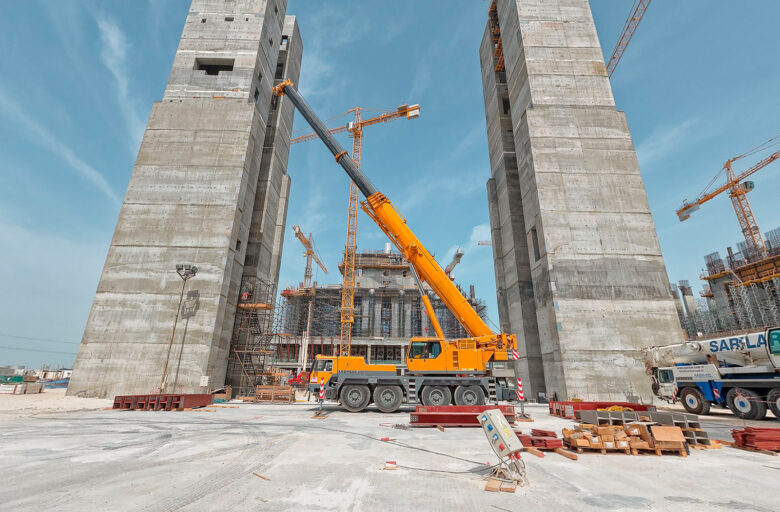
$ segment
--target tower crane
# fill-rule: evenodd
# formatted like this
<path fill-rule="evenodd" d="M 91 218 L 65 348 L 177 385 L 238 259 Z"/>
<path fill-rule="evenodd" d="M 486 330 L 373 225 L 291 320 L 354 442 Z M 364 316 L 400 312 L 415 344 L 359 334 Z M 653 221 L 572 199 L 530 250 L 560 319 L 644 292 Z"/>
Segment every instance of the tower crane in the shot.
<path fill-rule="evenodd" d="M 454 279 L 451 273 L 455 267 L 455 266 L 459 264 L 464 254 L 463 250 L 460 248 L 458 248 L 455 253 L 450 263 L 445 267 L 444 271 L 450 279 Z"/>
<path fill-rule="evenodd" d="M 320 259 L 316 251 L 311 233 L 310 232 L 308 238 L 304 235 L 299 225 L 294 225 L 293 230 L 296 236 L 305 248 L 306 264 L 304 277 L 303 288 L 308 289 L 312 288 L 312 260 L 327 274 L 328 272 L 326 268 Z"/>
<path fill-rule="evenodd" d="M 736 161 L 780 144 L 780 135 L 771 139 L 741 155 L 729 159 L 724 165 L 722 169 L 710 182 L 701 194 L 691 202 L 684 200 L 682 206 L 676 211 L 680 221 L 687 220 L 693 212 L 699 209 L 701 205 L 714 198 L 723 192 L 728 191 L 750 255 L 760 257 L 765 256 L 767 252 L 763 239 L 747 197 L 747 193 L 754 188 L 754 183 L 745 179 L 780 158 L 780 151 L 776 151 L 737 175 L 731 165 Z M 727 182 L 711 191 L 711 189 L 720 176 L 725 173 Z"/>
<path fill-rule="evenodd" d="M 343 272 L 339 353 L 343 355 L 349 355 L 351 348 L 352 326 L 354 322 L 355 266 L 358 202 L 358 188 L 351 180 L 348 207 L 348 221 Z M 347 132 L 353 140 L 352 159 L 356 166 L 360 170 L 363 133 L 364 127 L 387 122 L 404 117 L 408 119 L 418 118 L 421 110 L 418 104 L 410 105 L 404 104 L 389 112 L 367 119 L 362 119 L 362 112 L 369 109 L 361 107 L 355 107 L 349 110 L 345 114 L 354 114 L 354 121 L 350 122 L 345 125 L 328 130 L 331 134 Z M 291 139 L 292 144 L 318 139 L 317 133 L 311 133 Z"/>
<path fill-rule="evenodd" d="M 613 73 L 624 53 L 632 37 L 650 4 L 651 0 L 635 0 L 631 13 L 627 19 L 617 44 L 614 49 L 606 68 L 609 78 Z"/>

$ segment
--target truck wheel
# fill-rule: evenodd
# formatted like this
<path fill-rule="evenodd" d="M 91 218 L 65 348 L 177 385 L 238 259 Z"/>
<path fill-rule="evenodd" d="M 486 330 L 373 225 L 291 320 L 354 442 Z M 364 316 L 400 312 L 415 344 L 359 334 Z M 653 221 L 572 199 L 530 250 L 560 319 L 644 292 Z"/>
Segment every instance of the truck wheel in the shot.
<path fill-rule="evenodd" d="M 341 391 L 341 400 L 344 407 L 351 412 L 358 412 L 363 410 L 368 404 L 370 400 L 370 393 L 368 387 L 364 385 L 345 385 Z"/>
<path fill-rule="evenodd" d="M 775 388 L 769 392 L 768 397 L 769 407 L 773 414 L 777 419 L 780 419 L 780 388 Z"/>
<path fill-rule="evenodd" d="M 680 397 L 683 407 L 690 413 L 700 415 L 705 415 L 709 414 L 710 408 L 710 403 L 704 398 L 703 394 L 699 389 L 687 387 L 680 392 Z"/>
<path fill-rule="evenodd" d="M 401 389 L 399 386 L 389 385 L 378 385 L 373 392 L 373 396 L 374 402 L 379 410 L 386 413 L 395 412 L 401 405 L 403 398 L 403 394 Z"/>
<path fill-rule="evenodd" d="M 425 386 L 422 391 L 421 396 L 423 404 L 427 406 L 445 406 L 451 404 L 452 398 L 449 388 L 445 386 Z"/>
<path fill-rule="evenodd" d="M 485 394 L 481 387 L 476 385 L 469 386 L 459 386 L 456 388 L 454 396 L 456 405 L 470 406 L 475 405 L 484 405 L 485 401 Z"/>
<path fill-rule="evenodd" d="M 727 394 L 727 401 L 729 408 L 734 414 L 740 418 L 750 420 L 759 420 L 764 418 L 766 414 L 766 405 L 761 401 L 761 397 L 753 391 L 742 388 L 731 388 Z"/>

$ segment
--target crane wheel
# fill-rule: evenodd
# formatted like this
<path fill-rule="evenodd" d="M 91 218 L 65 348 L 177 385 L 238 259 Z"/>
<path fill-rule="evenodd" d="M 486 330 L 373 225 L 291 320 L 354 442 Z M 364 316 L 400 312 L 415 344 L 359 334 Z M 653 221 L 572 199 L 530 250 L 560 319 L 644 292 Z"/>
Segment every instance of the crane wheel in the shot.
<path fill-rule="evenodd" d="M 729 390 L 726 397 L 729 408 L 736 416 L 742 419 L 753 420 L 760 420 L 764 418 L 766 414 L 766 406 L 759 395 L 751 390 L 737 387 Z"/>
<path fill-rule="evenodd" d="M 769 407 L 774 416 L 778 419 L 780 419 L 780 388 L 775 388 L 769 392 L 768 397 Z"/>
<path fill-rule="evenodd" d="M 425 386 L 422 390 L 421 396 L 423 404 L 427 406 L 444 406 L 452 404 L 452 395 L 450 389 L 445 386 Z"/>
<path fill-rule="evenodd" d="M 690 413 L 700 415 L 709 415 L 710 405 L 709 401 L 705 400 L 704 396 L 699 389 L 688 387 L 684 387 L 680 393 L 680 399 L 684 408 Z"/>
<path fill-rule="evenodd" d="M 369 403 L 371 396 L 368 386 L 364 385 L 344 385 L 341 391 L 341 401 L 343 406 L 350 412 L 358 412 L 364 410 Z"/>
<path fill-rule="evenodd" d="M 400 408 L 403 398 L 403 393 L 400 386 L 390 385 L 377 385 L 373 393 L 374 403 L 380 411 L 387 413 L 394 412 Z"/>
<path fill-rule="evenodd" d="M 476 385 L 471 385 L 469 386 L 459 386 L 456 388 L 454 396 L 456 405 L 470 406 L 477 405 L 485 405 L 485 394 L 482 388 Z"/>

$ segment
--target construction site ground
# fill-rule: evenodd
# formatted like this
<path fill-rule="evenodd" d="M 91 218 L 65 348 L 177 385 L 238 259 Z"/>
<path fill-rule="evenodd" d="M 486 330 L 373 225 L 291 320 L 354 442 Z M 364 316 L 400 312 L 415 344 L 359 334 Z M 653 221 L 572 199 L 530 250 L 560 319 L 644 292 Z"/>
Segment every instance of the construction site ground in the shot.
<path fill-rule="evenodd" d="M 4 470 L 0 501 L 7 510 L 221 510 L 448 511 L 675 510 L 730 510 L 771 512 L 777 510 L 776 489 L 780 457 L 723 447 L 717 450 L 691 450 L 690 457 L 583 453 L 576 462 L 551 452 L 543 458 L 524 453 L 530 485 L 511 493 L 485 492 L 485 481 L 478 470 L 496 461 L 481 428 L 423 428 L 404 430 L 392 426 L 409 424 L 409 410 L 388 415 L 374 411 L 352 414 L 327 404 L 324 419 L 312 419 L 316 405 L 302 402 L 291 405 L 244 404 L 207 411 L 161 412 L 104 410 L 112 401 L 64 397 L 61 391 L 48 391 L 41 395 L 0 395 L 0 447 Z M 527 405 L 535 422 L 517 424 L 524 432 L 532 428 L 556 430 L 573 425 L 572 421 L 548 415 L 546 405 Z M 730 439 L 729 430 L 746 424 L 730 415 L 701 418 L 712 439 Z M 777 420 L 770 418 L 755 425 L 778 426 Z M 386 461 L 396 461 L 398 470 L 385 470 Z"/>

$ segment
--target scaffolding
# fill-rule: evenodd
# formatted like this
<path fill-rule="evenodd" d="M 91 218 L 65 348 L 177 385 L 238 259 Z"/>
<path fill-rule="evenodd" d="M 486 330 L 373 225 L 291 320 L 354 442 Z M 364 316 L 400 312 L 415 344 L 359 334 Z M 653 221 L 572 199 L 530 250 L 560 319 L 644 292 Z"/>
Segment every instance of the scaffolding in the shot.
<path fill-rule="evenodd" d="M 233 386 L 233 390 L 238 396 L 254 394 L 256 386 L 270 383 L 273 376 L 273 351 L 275 315 L 274 302 L 275 287 L 271 282 L 257 278 L 244 278 L 240 290 L 230 347 L 226 377 L 226 383 Z"/>

